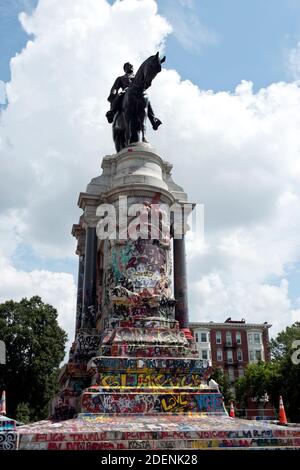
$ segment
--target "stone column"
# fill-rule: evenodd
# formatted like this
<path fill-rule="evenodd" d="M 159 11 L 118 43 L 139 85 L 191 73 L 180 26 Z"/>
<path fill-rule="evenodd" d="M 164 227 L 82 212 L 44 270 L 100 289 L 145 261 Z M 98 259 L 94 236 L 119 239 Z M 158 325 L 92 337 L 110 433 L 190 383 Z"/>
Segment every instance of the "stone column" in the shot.
<path fill-rule="evenodd" d="M 183 234 L 182 239 L 173 239 L 174 270 L 174 296 L 176 301 L 175 312 L 175 318 L 179 323 L 180 328 L 188 328 L 189 326 L 188 306 L 187 289 L 186 262 L 185 243 L 185 239 Z"/>
<path fill-rule="evenodd" d="M 87 226 L 86 231 L 85 256 L 84 267 L 83 296 L 83 305 L 82 328 L 94 328 L 95 317 L 96 311 L 96 268 L 97 246 L 97 242 L 96 227 Z"/>
<path fill-rule="evenodd" d="M 76 334 L 79 329 L 80 329 L 82 320 L 83 300 L 83 294 L 84 272 L 84 257 L 83 255 L 79 255 L 78 274 L 77 295 L 76 317 Z"/>

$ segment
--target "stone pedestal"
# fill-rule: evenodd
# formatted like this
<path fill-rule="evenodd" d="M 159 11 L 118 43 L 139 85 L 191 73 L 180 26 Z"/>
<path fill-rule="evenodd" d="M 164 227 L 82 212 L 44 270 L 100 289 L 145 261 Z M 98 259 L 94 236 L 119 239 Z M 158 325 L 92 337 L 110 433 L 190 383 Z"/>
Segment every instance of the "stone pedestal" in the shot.
<path fill-rule="evenodd" d="M 123 150 L 116 155 L 104 157 L 102 165 L 103 171 L 102 175 L 92 180 L 85 193 L 80 193 L 79 204 L 84 213 L 72 232 L 83 246 L 77 235 L 85 231 L 85 258 L 82 288 L 80 275 L 78 288 L 83 290 L 82 301 L 81 326 L 77 331 L 76 338 L 70 354 L 70 360 L 60 378 L 62 390 L 59 401 L 53 404 L 53 417 L 59 419 L 62 409 L 74 412 L 127 414 L 210 413 L 226 414 L 222 397 L 218 389 L 209 389 L 207 383 L 211 370 L 208 363 L 199 359 L 194 340 L 188 329 L 188 313 L 184 234 L 182 239 L 172 239 L 173 229 L 165 231 L 162 224 L 168 220 L 173 221 L 170 211 L 176 205 L 178 214 L 187 202 L 187 197 L 182 188 L 174 183 L 171 176 L 171 165 L 163 160 L 149 145 L 139 144 Z M 140 227 L 132 210 L 133 204 L 141 204 L 146 229 L 135 237 L 133 228 Z M 105 203 L 107 210 L 113 209 L 108 219 L 102 220 L 96 208 Z M 106 239 L 98 238 L 107 225 L 110 236 Z M 108 224 L 114 217 L 116 222 L 113 228 Z M 124 216 L 124 203 L 127 211 Z"/>

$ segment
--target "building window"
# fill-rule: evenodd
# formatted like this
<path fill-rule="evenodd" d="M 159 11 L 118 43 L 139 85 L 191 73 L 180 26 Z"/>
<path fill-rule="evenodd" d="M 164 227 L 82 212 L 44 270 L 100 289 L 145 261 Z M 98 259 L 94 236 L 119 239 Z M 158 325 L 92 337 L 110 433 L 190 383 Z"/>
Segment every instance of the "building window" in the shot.
<path fill-rule="evenodd" d="M 244 369 L 240 367 L 238 370 L 239 377 L 243 377 L 244 375 Z"/>
<path fill-rule="evenodd" d="M 239 361 L 243 361 L 243 353 L 241 349 L 238 349 L 237 352 L 237 360 Z"/>
<path fill-rule="evenodd" d="M 201 336 L 201 341 L 202 343 L 206 343 L 207 341 L 207 333 L 203 333 L 202 331 Z"/>
<path fill-rule="evenodd" d="M 195 339 L 197 343 L 199 341 L 198 334 L 199 333 L 195 333 Z"/>
<path fill-rule="evenodd" d="M 240 332 L 236 332 L 236 343 L 240 345 L 241 343 L 242 345 L 241 334 Z"/>
<path fill-rule="evenodd" d="M 250 360 L 250 362 L 254 362 L 255 358 L 254 357 L 254 351 L 250 350 L 249 354 Z"/>
<path fill-rule="evenodd" d="M 253 337 L 251 332 L 250 334 L 249 332 L 248 337 L 249 344 L 252 344 L 253 342 Z"/>
<path fill-rule="evenodd" d="M 208 351 L 206 350 L 202 350 L 202 359 L 204 360 L 208 360 Z"/>
<path fill-rule="evenodd" d="M 230 350 L 228 350 L 227 353 L 227 361 L 231 363 L 233 362 L 233 352 Z"/>
<path fill-rule="evenodd" d="M 217 349 L 217 361 L 223 361 L 223 354 L 222 349 Z"/>
<path fill-rule="evenodd" d="M 226 332 L 226 345 L 231 346 L 232 344 L 232 337 L 231 332 Z"/>
<path fill-rule="evenodd" d="M 262 359 L 262 355 L 261 350 L 256 350 L 255 353 L 255 358 L 257 361 L 261 361 Z"/>
<path fill-rule="evenodd" d="M 254 343 L 256 344 L 260 344 L 261 340 L 260 342 L 260 333 L 254 333 Z"/>
<path fill-rule="evenodd" d="M 222 342 L 221 332 L 219 331 L 217 331 L 216 334 L 216 342 L 217 344 L 221 344 Z"/>

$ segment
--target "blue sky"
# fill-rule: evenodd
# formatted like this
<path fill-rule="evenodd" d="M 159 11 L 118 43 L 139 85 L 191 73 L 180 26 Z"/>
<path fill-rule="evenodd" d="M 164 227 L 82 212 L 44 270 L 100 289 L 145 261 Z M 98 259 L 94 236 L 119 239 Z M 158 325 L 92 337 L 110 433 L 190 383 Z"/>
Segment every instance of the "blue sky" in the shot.
<path fill-rule="evenodd" d="M 289 65 L 290 53 L 297 45 L 300 40 L 300 0 L 157 0 L 158 13 L 168 20 L 174 31 L 166 37 L 165 52 L 167 56 L 166 69 L 176 69 L 183 80 L 187 79 L 197 85 L 202 91 L 213 90 L 213 95 L 223 107 L 222 99 L 217 93 L 222 91 L 227 92 L 225 98 L 234 105 L 234 101 L 229 99 L 234 96 L 234 91 L 242 80 L 252 81 L 254 92 L 281 81 L 285 83 L 287 91 L 290 92 L 288 85 L 294 80 Z M 38 0 L 0 0 L 0 80 L 10 82 L 10 59 L 21 52 L 29 38 L 22 28 L 17 15 L 23 11 L 29 13 L 37 6 Z M 40 250 L 37 243 L 32 242 L 34 237 L 20 238 L 11 256 L 10 261 L 17 270 L 30 272 L 34 270 L 46 270 L 54 273 L 61 272 L 73 274 L 76 284 L 77 270 L 77 258 L 69 245 L 62 255 L 49 256 L 50 250 Z M 288 254 L 288 248 L 280 246 L 280 234 L 281 226 L 277 238 L 274 243 L 274 250 L 278 249 L 280 254 L 274 253 L 274 259 L 278 255 L 279 262 L 284 266 L 284 272 L 275 266 L 270 267 L 269 272 L 266 268 L 266 275 L 256 282 L 273 286 L 280 286 L 283 278 L 288 280 L 288 290 L 289 298 L 292 302 L 292 308 L 298 307 L 297 300 L 300 296 L 300 265 L 298 258 Z M 224 153 L 216 162 L 224 171 L 225 176 L 221 181 L 226 181 L 228 166 L 233 164 L 232 173 L 239 170 L 242 165 L 246 162 L 245 168 L 246 172 L 251 168 L 250 177 L 254 174 L 260 164 L 259 157 L 252 169 L 244 159 L 240 164 L 238 155 L 236 160 L 225 160 L 232 150 L 230 138 L 230 144 L 222 146 L 232 131 L 228 123 L 221 122 L 220 127 L 213 121 L 218 121 L 217 112 L 213 106 L 207 116 L 213 113 L 211 127 L 216 126 L 216 131 L 208 141 L 205 140 L 205 130 L 203 140 L 208 152 L 212 152 L 210 146 L 212 139 L 216 139 L 216 148 L 220 147 Z M 22 69 L 26 70 L 26 78 L 31 76 L 34 81 L 41 62 L 47 70 L 48 65 L 47 60 L 44 61 L 44 51 L 39 44 L 36 49 L 37 64 L 27 61 L 26 55 L 18 62 L 23 66 L 15 69 L 15 89 L 18 95 L 22 94 Z M 68 138 L 57 143 L 57 149 L 50 138 L 50 142 L 48 142 L 42 131 L 38 139 L 38 143 L 32 150 L 36 152 L 34 166 L 36 167 L 46 162 L 46 170 L 51 175 L 53 170 L 53 180 L 57 170 L 54 165 L 50 167 L 46 150 L 43 157 L 38 145 L 44 145 L 43 139 L 56 156 L 62 154 L 68 146 Z M 230 292 L 229 279 L 233 276 L 231 272 L 232 266 L 236 261 L 234 252 L 231 260 L 225 251 L 222 261 L 212 255 L 204 259 L 212 272 L 215 266 L 215 280 L 219 274 L 218 270 L 224 269 L 223 283 L 228 285 L 228 292 Z M 39 91 L 38 97 L 42 97 L 45 104 L 45 115 L 34 114 L 38 108 L 33 105 L 33 116 L 35 127 L 42 118 L 46 122 L 51 113 L 51 108 L 47 108 L 48 92 L 50 103 L 63 97 L 57 97 L 50 86 L 48 91 L 47 77 L 43 75 L 41 79 L 43 85 L 44 95 Z M 83 168 L 77 169 L 77 174 L 75 182 L 72 186 L 72 202 L 65 208 L 70 212 L 74 208 L 73 216 L 77 217 L 76 206 L 76 196 L 84 187 L 88 180 L 80 179 L 82 174 L 86 178 Z M 218 206 L 224 195 L 218 192 L 219 180 L 212 181 L 211 189 L 208 187 L 200 193 L 199 198 L 206 194 L 209 208 L 209 202 L 214 203 L 214 197 Z M 266 119 L 267 126 L 271 124 L 273 102 L 262 101 L 264 107 L 260 108 L 262 98 L 254 94 L 254 109 L 256 105 L 264 113 L 267 108 Z M 64 7 L 74 18 L 85 1 L 74 0 L 78 8 L 73 10 L 70 2 L 64 2 L 64 0 L 53 0 L 63 11 Z M 258 133 L 257 144 L 253 145 L 254 151 L 259 155 L 259 148 L 268 150 L 271 144 L 265 136 L 259 136 L 259 130 L 254 131 Z M 70 232 L 71 226 L 68 219 L 67 229 L 62 229 L 63 223 L 57 225 L 57 229 L 60 234 L 48 243 L 53 244 L 64 237 L 70 239 Z M 72 56 L 77 47 L 76 38 L 72 37 L 69 51 L 64 50 L 66 63 L 72 63 Z M 205 290 L 207 286 L 201 283 L 201 276 L 206 279 L 208 284 L 215 282 L 203 268 L 203 272 L 199 272 L 197 288 Z M 83 130 L 86 122 L 86 109 L 91 111 L 91 96 L 88 96 L 84 106 L 80 111 L 83 117 L 81 124 Z M 67 195 L 64 193 L 67 180 L 63 180 L 64 159 L 60 163 L 62 170 L 62 182 L 57 184 L 65 198 L 71 197 L 71 191 Z M 281 193 L 278 189 L 278 200 L 285 200 L 287 191 L 295 182 L 287 178 L 286 187 Z M 45 43 L 50 45 L 46 52 L 51 52 L 54 46 L 50 37 L 58 31 L 45 32 Z M 268 156 L 264 159 L 264 150 L 261 150 L 262 166 L 260 175 L 264 175 L 265 168 L 269 168 Z M 76 76 L 73 83 L 69 75 L 70 84 L 69 91 L 73 93 L 72 88 L 76 89 L 75 98 L 81 91 L 81 84 L 77 89 Z M 79 108 L 68 110 L 69 102 L 66 101 L 66 115 L 65 122 L 68 123 L 68 116 L 77 115 Z M 57 12 L 53 10 L 53 14 L 50 13 L 49 22 L 54 27 L 57 13 L 58 22 L 61 18 Z M 200 169 L 208 172 L 210 178 L 214 169 L 209 167 L 210 163 L 200 164 Z M 93 119 L 87 121 L 91 123 L 92 134 L 95 130 L 95 140 L 91 146 L 96 148 L 98 128 L 93 128 Z M 244 276 L 247 270 L 241 262 L 240 271 L 237 270 L 234 281 L 239 280 L 239 272 Z M 49 13 L 48 11 L 39 18 L 39 28 L 45 27 L 45 19 Z M 180 156 L 178 155 L 179 164 L 174 164 L 174 172 L 176 177 L 180 176 Z M 273 205 L 276 197 L 271 184 L 270 194 L 265 193 L 267 208 L 268 198 L 274 197 Z M 224 226 L 221 246 L 226 247 L 227 227 Z M 97 59 L 92 56 L 86 63 L 97 68 Z M 197 304 L 197 300 L 192 288 L 191 297 L 195 306 L 201 311 L 202 307 Z M 53 231 L 55 226 L 55 213 L 48 217 Z M 90 49 L 85 45 L 81 57 L 89 57 Z M 237 119 L 234 124 L 233 137 L 240 132 Z M 238 199 L 240 186 L 238 182 L 232 199 Z M 18 121 L 18 112 L 12 108 L 12 121 Z M 135 51 L 130 42 L 130 34 L 123 42 L 129 41 L 127 50 Z M 247 153 L 248 144 L 238 142 L 243 152 Z M 101 100 L 99 88 L 95 88 L 96 101 Z M 169 127 L 169 138 L 172 142 L 172 124 L 170 118 Z M 241 99 L 241 103 L 245 103 L 249 97 L 246 91 Z M 73 154 L 70 158 L 70 167 L 68 174 L 73 171 Z M 276 91 L 276 100 L 280 101 L 281 91 L 279 87 Z M 105 145 L 106 133 L 102 136 L 101 145 L 107 151 Z M 245 280 L 245 306 L 248 301 L 247 295 L 247 282 Z M 94 27 L 92 23 L 93 19 L 89 18 L 91 28 L 89 34 L 93 35 Z M 53 60 L 59 59 L 57 50 L 53 49 Z M 276 169 L 274 173 L 274 181 L 280 186 L 282 181 L 277 181 Z M 123 28 L 126 32 L 135 26 L 130 24 Z M 59 74 L 55 79 L 63 86 L 62 78 Z M 99 168 L 99 152 L 102 153 L 102 148 L 97 152 L 97 168 Z M 239 298 L 239 287 L 235 292 L 238 306 Z M 29 162 L 31 157 L 25 153 L 23 159 Z M 47 202 L 51 211 L 51 205 L 55 203 L 50 198 Z M 34 197 L 40 198 L 38 185 Z M 99 76 L 107 88 L 106 78 L 101 77 L 99 71 Z M 258 259 L 257 264 L 257 270 L 263 270 Z M 85 80 L 87 74 L 85 70 L 80 81 Z M 196 193 L 191 184 L 191 188 L 186 188 L 192 193 Z M 95 174 L 92 170 L 87 174 L 89 178 Z M 150 44 L 155 43 L 154 38 L 149 38 Z M 35 134 L 28 139 L 35 142 Z M 170 75 L 170 86 L 175 86 Z M 24 108 L 29 107 L 26 98 Z M 76 141 L 72 150 L 76 153 Z M 260 227 L 258 218 L 256 222 L 259 231 Z M 200 128 L 199 137 L 202 143 L 201 130 Z M 191 148 L 196 147 L 197 143 L 192 143 Z M 252 186 L 252 180 L 245 185 Z M 250 219 L 248 229 L 252 230 Z M 150 13 L 145 7 L 145 15 Z M 35 100 L 34 93 L 29 98 Z M 247 238 L 245 247 L 249 249 Z M 17 136 L 21 143 L 23 137 Z M 189 107 L 191 103 L 186 102 L 186 107 Z M 251 197 L 255 198 L 255 194 L 250 193 Z M 120 61 L 120 72 L 123 62 Z M 240 216 L 237 211 L 236 220 Z M 261 300 L 261 306 L 264 302 L 265 298 Z M 59 125 L 56 130 L 59 135 Z M 73 129 L 69 128 L 71 136 Z M 20 173 L 23 171 L 20 163 Z M 188 177 L 183 182 L 189 182 Z M 220 299 L 223 297 L 220 289 Z M 115 1 L 109 0 L 110 5 Z M 159 141 L 162 148 L 164 143 Z M 98 0 L 91 0 L 92 4 Z M 99 34 L 101 34 L 101 29 L 99 25 Z M 126 60 L 133 60 L 130 56 Z M 291 231 L 291 240 L 294 235 Z M 244 306 L 241 302 L 241 311 Z M 243 111 L 241 119 L 245 116 Z M 250 217 L 253 212 L 249 210 Z M 104 101 L 104 107 L 108 106 Z M 279 148 L 282 142 L 278 142 Z M 201 183 L 205 183 L 204 177 Z M 257 233 L 253 231 L 253 237 Z M 62 69 L 65 64 L 61 63 Z M 187 93 L 186 97 L 192 96 Z M 200 101 L 201 107 L 204 102 Z M 12 127 L 13 131 L 18 128 Z M 178 140 L 177 146 L 181 145 Z M 264 242 L 268 243 L 267 237 Z M 33 131 L 30 127 L 29 133 Z M 87 13 L 83 9 L 83 14 Z M 284 172 L 284 162 L 282 169 Z M 266 184 L 270 184 L 267 179 Z M 222 263 L 226 266 L 226 271 Z"/>
<path fill-rule="evenodd" d="M 193 15 L 211 32 L 216 34 L 216 41 L 209 45 L 199 46 L 196 50 L 180 47 L 176 38 L 171 37 L 167 45 L 169 55 L 168 59 L 176 64 L 177 70 L 199 84 L 201 88 L 217 90 L 233 90 L 242 79 L 251 80 L 255 83 L 256 88 L 264 87 L 275 81 L 286 80 L 288 75 L 286 64 L 286 51 L 292 47 L 299 36 L 300 14 L 300 2 L 287 0 L 202 0 L 191 2 L 191 8 L 181 7 L 182 15 Z M 174 0 L 161 0 L 159 3 L 161 11 L 172 20 L 172 10 L 176 9 Z"/>
<path fill-rule="evenodd" d="M 11 57 L 22 50 L 28 40 L 28 35 L 23 31 L 18 18 L 18 14 L 22 11 L 30 12 L 37 4 L 37 0 L 0 0 L 0 79 L 7 82 L 10 78 L 10 68 L 9 64 Z"/>
<path fill-rule="evenodd" d="M 183 77 L 191 80 L 202 88 L 217 90 L 233 90 L 242 79 L 253 80 L 256 89 L 266 86 L 275 81 L 286 80 L 290 78 L 287 66 L 287 51 L 291 49 L 300 37 L 300 2 L 296 0 L 181 0 L 158 0 L 159 12 L 175 24 L 185 21 L 188 27 L 183 36 L 187 39 L 178 40 L 175 35 L 170 35 L 167 41 L 166 48 L 169 67 L 174 67 Z M 9 81 L 10 73 L 9 64 L 10 58 L 21 51 L 29 38 L 22 29 L 18 19 L 18 12 L 29 11 L 37 5 L 37 0 L 0 0 L 0 80 Z M 204 25 L 212 38 L 202 42 L 197 35 L 197 25 Z"/>

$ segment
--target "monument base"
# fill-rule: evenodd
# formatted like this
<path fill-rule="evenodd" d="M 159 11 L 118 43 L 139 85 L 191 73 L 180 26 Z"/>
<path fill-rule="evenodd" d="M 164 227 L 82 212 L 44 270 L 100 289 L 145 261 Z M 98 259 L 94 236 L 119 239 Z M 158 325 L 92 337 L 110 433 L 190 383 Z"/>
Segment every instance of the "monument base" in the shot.
<path fill-rule="evenodd" d="M 154 416 L 146 415 L 114 415 L 80 414 L 78 418 L 57 423 L 43 421 L 20 427 L 18 431 L 19 435 L 19 450 L 123 450 L 134 449 L 138 450 L 199 449 L 265 449 L 273 448 L 283 449 L 300 448 L 300 428 L 290 428 L 264 422 L 250 421 L 232 418 L 222 415 L 217 416 L 194 414 L 165 415 L 160 413 Z"/>
<path fill-rule="evenodd" d="M 149 414 L 154 415 L 158 413 L 196 413 L 200 412 L 226 414 L 222 396 L 217 387 L 212 389 L 206 384 L 212 369 L 206 362 L 199 359 L 186 357 L 160 357 L 156 358 L 146 357 L 115 357 L 100 356 L 92 359 L 88 365 L 88 371 L 93 377 L 93 384 L 82 392 L 81 411 L 91 413 Z M 170 348 L 165 349 L 170 355 Z"/>

